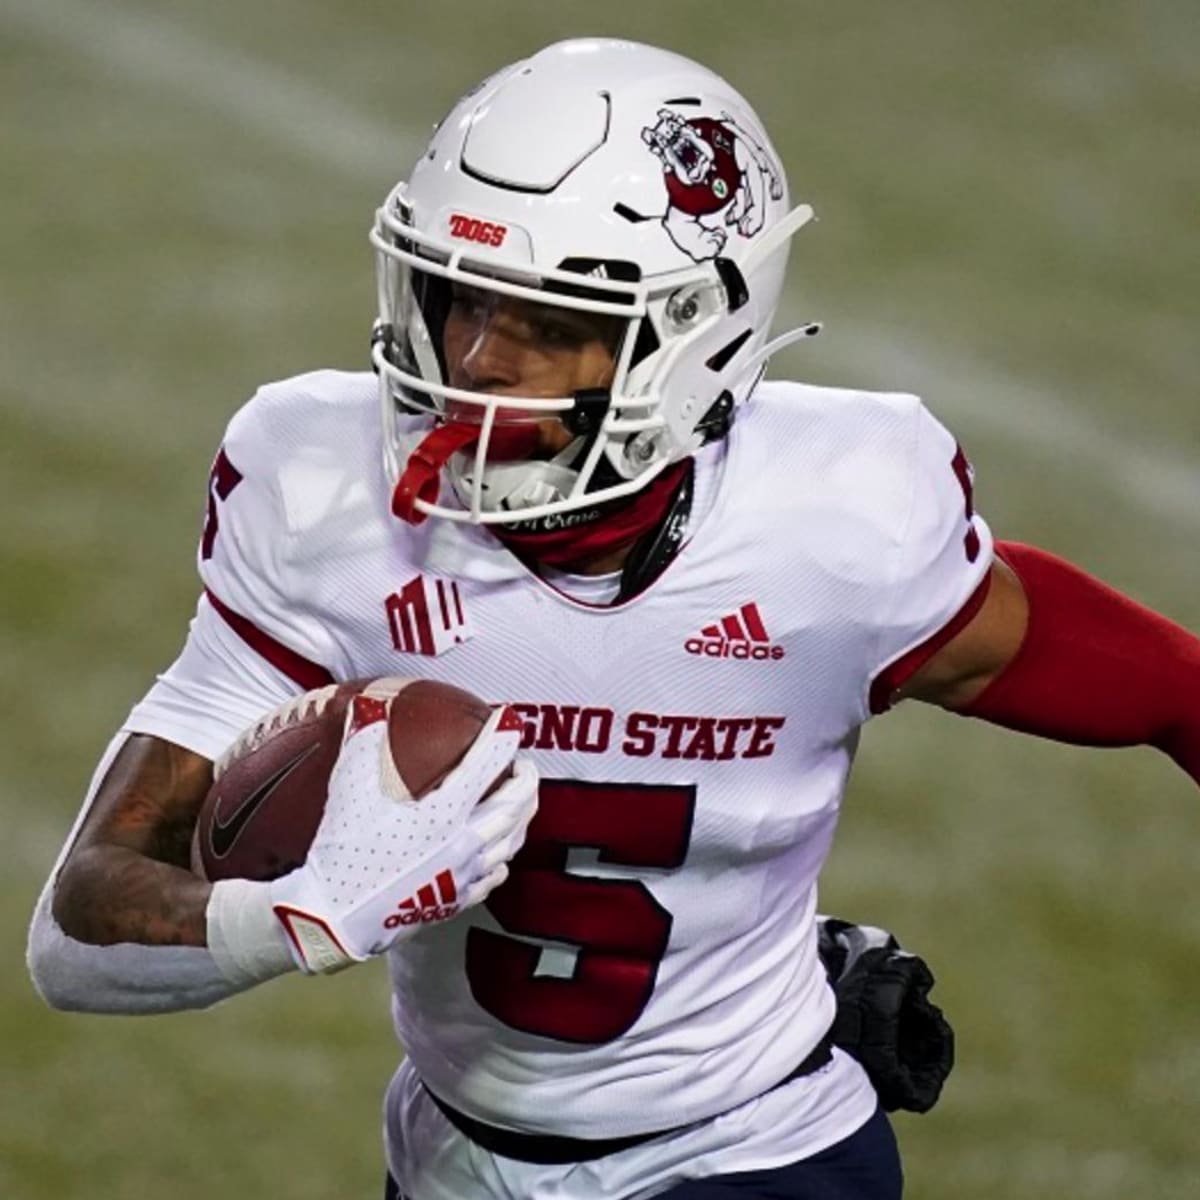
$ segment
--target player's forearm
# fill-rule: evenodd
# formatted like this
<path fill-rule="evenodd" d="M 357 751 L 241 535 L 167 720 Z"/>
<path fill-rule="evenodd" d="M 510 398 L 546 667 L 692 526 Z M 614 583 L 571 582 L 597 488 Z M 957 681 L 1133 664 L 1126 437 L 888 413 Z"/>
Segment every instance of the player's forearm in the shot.
<path fill-rule="evenodd" d="M 1028 596 L 1029 620 L 1024 642 L 1013 661 L 979 696 L 958 711 L 1022 731 L 1080 745 L 1113 746 L 1152 745 L 1166 752 L 1200 784 L 1200 639 L 1065 562 L 1036 548 L 1001 542 L 997 550 L 1018 575 Z"/>
<path fill-rule="evenodd" d="M 103 946 L 129 942 L 157 946 L 206 946 L 206 909 L 212 886 L 187 870 L 173 864 L 154 860 L 126 846 L 98 844 L 79 850 L 65 866 L 54 891 L 53 915 L 65 934 L 78 941 Z"/>
<path fill-rule="evenodd" d="M 241 989 L 224 975 L 211 953 L 196 942 L 195 910 L 204 911 L 197 890 L 208 886 L 187 870 L 194 814 L 207 787 L 210 769 L 206 762 L 158 739 L 116 736 L 97 766 L 81 815 L 61 859 L 42 892 L 29 928 L 27 963 L 33 984 L 48 1004 L 59 1010 L 125 1014 L 163 1012 L 205 1007 Z M 146 944 L 133 939 L 156 939 L 166 944 Z M 56 908 L 67 928 L 54 918 Z"/>
<path fill-rule="evenodd" d="M 211 886 L 190 871 L 191 839 L 200 807 L 212 779 L 211 762 L 178 746 L 157 738 L 134 735 L 122 742 L 101 765 L 81 824 L 54 883 L 53 915 L 67 936 L 88 944 L 205 945 L 205 910 Z"/>
<path fill-rule="evenodd" d="M 48 883 L 31 925 L 28 950 L 29 972 L 39 992 L 52 1007 L 70 1011 L 134 1014 L 201 1008 L 294 969 L 295 964 L 282 929 L 273 914 L 265 884 L 233 879 L 211 885 L 172 865 L 141 859 L 117 846 L 104 855 L 93 848 L 75 856 L 56 886 Z"/>
<path fill-rule="evenodd" d="M 130 1015 L 178 1011 L 208 1007 L 251 984 L 231 982 L 207 949 L 190 946 L 151 946 L 127 943 L 104 946 L 84 943 L 67 935 L 52 917 L 51 890 L 48 885 L 34 914 L 29 933 L 27 963 L 35 987 L 46 1003 L 57 1010 Z"/>

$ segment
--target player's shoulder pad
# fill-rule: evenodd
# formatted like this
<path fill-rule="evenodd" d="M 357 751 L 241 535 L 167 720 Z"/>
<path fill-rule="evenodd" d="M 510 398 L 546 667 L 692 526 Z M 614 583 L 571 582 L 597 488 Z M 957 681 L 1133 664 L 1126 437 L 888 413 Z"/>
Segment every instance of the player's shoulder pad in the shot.
<path fill-rule="evenodd" d="M 291 534 L 302 531 L 329 514 L 329 496 L 345 493 L 343 485 L 349 478 L 369 479 L 381 469 L 376 381 L 370 373 L 320 370 L 263 385 L 229 421 L 221 451 L 240 474 L 273 499 L 277 517 Z"/>
<path fill-rule="evenodd" d="M 375 382 L 371 375 L 321 371 L 264 386 L 233 416 L 215 460 L 209 482 L 206 519 L 198 553 L 198 568 L 206 588 L 234 611 L 265 624 L 273 636 L 288 623 L 287 607 L 305 592 L 311 568 L 327 559 L 330 548 L 348 544 L 347 531 L 363 525 L 362 503 L 379 502 L 370 485 L 383 492 L 379 423 L 375 418 Z"/>
<path fill-rule="evenodd" d="M 739 481 L 753 491 L 767 510 L 787 509 L 791 520 L 820 521 L 834 536 L 853 538 L 857 545 L 883 551 L 902 539 L 916 484 L 916 464 L 921 424 L 929 417 L 919 397 L 903 393 L 875 392 L 774 381 L 759 385 L 733 429 L 736 457 L 743 462 Z"/>
<path fill-rule="evenodd" d="M 270 470 L 296 456 L 304 456 L 311 445 L 328 441 L 330 431 L 341 430 L 343 435 L 353 433 L 365 416 L 373 424 L 376 399 L 375 380 L 370 373 L 319 370 L 262 385 L 233 416 L 228 424 L 223 443 L 230 456 L 236 451 L 247 468 Z"/>
<path fill-rule="evenodd" d="M 957 438 L 921 403 L 913 411 L 913 444 L 909 482 L 910 497 L 900 534 L 903 551 L 898 557 L 896 585 L 905 589 L 909 580 L 926 573 L 938 563 L 953 576 L 963 569 L 969 577 L 979 576 L 992 556 L 992 539 L 988 527 L 975 511 L 973 468 Z"/>

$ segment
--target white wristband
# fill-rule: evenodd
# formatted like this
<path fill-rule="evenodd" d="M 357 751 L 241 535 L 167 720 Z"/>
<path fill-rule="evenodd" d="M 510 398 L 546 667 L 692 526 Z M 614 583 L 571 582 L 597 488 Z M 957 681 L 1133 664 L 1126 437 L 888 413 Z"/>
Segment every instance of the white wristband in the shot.
<path fill-rule="evenodd" d="M 269 883 L 238 879 L 226 879 L 213 884 L 206 912 L 208 948 L 218 968 L 229 982 L 240 988 L 249 987 L 297 968 L 285 933 L 273 910 Z"/>

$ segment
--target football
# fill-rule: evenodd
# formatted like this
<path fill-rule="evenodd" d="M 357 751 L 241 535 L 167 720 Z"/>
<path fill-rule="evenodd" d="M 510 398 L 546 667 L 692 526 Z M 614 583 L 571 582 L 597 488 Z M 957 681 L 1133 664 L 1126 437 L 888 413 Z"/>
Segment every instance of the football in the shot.
<path fill-rule="evenodd" d="M 390 748 L 398 773 L 416 800 L 431 791 L 464 755 L 492 711 L 487 702 L 460 688 L 429 680 L 385 677 L 354 680 L 309 691 L 271 712 L 245 731 L 214 766 L 214 781 L 202 805 L 193 838 L 192 863 L 194 872 L 211 881 L 227 878 L 269 880 L 287 873 L 303 863 L 323 812 L 329 778 L 339 753 L 347 710 L 356 700 L 360 708 L 376 705 L 387 716 Z"/>

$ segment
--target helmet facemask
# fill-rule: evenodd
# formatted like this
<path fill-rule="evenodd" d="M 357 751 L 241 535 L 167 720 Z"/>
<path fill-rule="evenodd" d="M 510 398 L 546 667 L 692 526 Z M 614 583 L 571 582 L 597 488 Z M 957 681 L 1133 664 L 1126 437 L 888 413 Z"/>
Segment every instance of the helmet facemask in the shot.
<path fill-rule="evenodd" d="M 378 213 L 371 239 L 377 251 L 380 318 L 372 355 L 379 376 L 389 478 L 411 492 L 405 515 L 416 522 L 430 514 L 482 524 L 511 524 L 594 506 L 640 491 L 669 464 L 693 454 L 708 437 L 703 418 L 728 389 L 728 361 L 689 380 L 677 370 L 682 360 L 708 361 L 729 348 L 728 316 L 744 299 L 744 282 L 732 263 L 705 262 L 643 280 L 635 263 L 566 258 L 557 269 L 531 269 L 472 256 L 470 249 L 416 230 L 401 184 Z M 604 387 L 586 387 L 569 395 L 515 395 L 509 389 L 487 390 L 452 386 L 446 351 L 447 322 L 455 305 L 466 305 L 483 322 L 492 311 L 516 312 L 536 337 L 572 336 L 571 331 L 594 330 L 611 351 L 611 378 Z M 553 454 L 538 450 L 537 423 L 557 419 L 574 437 Z M 437 477 L 443 469 L 462 507 L 438 503 Z M 410 415 L 432 417 L 445 432 L 434 439 L 427 422 L 409 420 Z M 733 354 L 755 338 L 748 320 Z M 716 331 L 722 339 L 705 355 L 704 343 Z"/>

